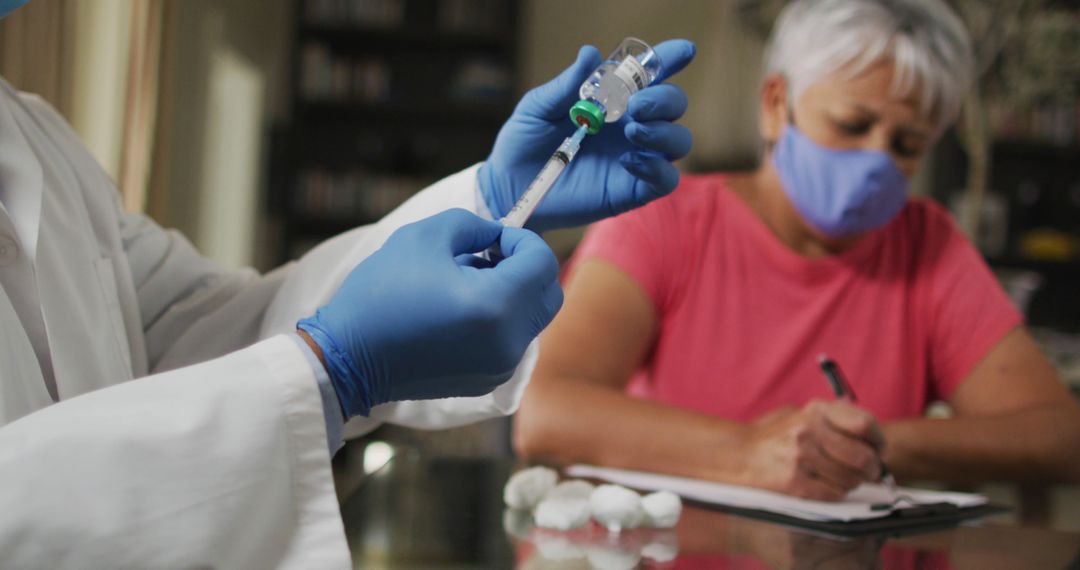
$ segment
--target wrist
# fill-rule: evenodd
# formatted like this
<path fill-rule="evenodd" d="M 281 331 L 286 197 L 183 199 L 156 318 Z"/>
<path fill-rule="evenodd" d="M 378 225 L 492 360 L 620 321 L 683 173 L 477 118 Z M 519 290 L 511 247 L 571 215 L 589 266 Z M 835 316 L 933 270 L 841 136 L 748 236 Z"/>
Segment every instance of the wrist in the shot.
<path fill-rule="evenodd" d="M 909 437 L 913 427 L 913 423 L 920 420 L 903 420 L 881 425 L 884 441 L 882 460 L 894 470 L 897 464 L 906 464 L 912 453 L 910 445 L 913 441 L 918 441 L 918 438 Z M 934 420 L 921 420 L 925 422 Z"/>
<path fill-rule="evenodd" d="M 305 342 L 312 351 L 323 367 L 326 368 L 326 362 L 321 348 L 310 335 L 308 332 L 298 327 L 296 330 L 297 335 Z"/>
<path fill-rule="evenodd" d="M 757 446 L 756 431 L 752 425 L 742 424 L 738 429 L 732 441 L 728 444 L 731 451 L 728 455 L 732 458 L 725 467 L 725 477 L 734 484 L 746 486 L 755 486 L 755 476 L 753 468 L 753 458 Z"/>
<path fill-rule="evenodd" d="M 750 471 L 750 457 L 753 450 L 753 430 L 751 425 L 733 422 L 724 422 L 711 430 L 714 435 L 711 448 L 718 451 L 711 455 L 710 473 L 708 478 L 722 482 L 740 485 L 752 485 L 752 475 Z"/>
<path fill-rule="evenodd" d="M 362 373 L 350 355 L 339 347 L 332 337 L 321 325 L 317 316 L 301 320 L 297 324 L 298 331 L 306 334 L 305 342 L 308 338 L 318 348 L 316 354 L 324 366 L 347 417 L 368 416 L 372 407 L 382 402 L 375 399 L 367 377 Z"/>

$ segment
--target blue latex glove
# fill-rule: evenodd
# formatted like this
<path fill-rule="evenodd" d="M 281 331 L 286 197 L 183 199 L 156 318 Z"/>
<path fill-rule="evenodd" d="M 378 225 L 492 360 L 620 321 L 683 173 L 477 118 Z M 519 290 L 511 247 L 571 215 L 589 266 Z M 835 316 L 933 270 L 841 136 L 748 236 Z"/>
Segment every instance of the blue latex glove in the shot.
<path fill-rule="evenodd" d="M 687 97 L 679 87 L 659 82 L 683 69 L 695 55 L 695 44 L 685 40 L 669 40 L 654 47 L 664 66 L 662 74 L 653 85 L 634 94 L 629 101 L 627 113 L 617 122 L 605 124 L 597 135 L 586 137 L 580 151 L 525 226 L 536 231 L 582 225 L 629 210 L 670 193 L 678 185 L 679 173 L 670 162 L 685 156 L 691 148 L 691 135 L 688 129 L 672 122 L 682 116 L 688 105 Z M 480 170 L 478 181 L 486 203 L 497 219 L 508 212 L 561 142 L 576 129 L 567 116 L 571 107 L 577 100 L 580 86 L 602 61 L 599 51 L 590 45 L 579 50 L 577 61 L 552 81 L 527 93 L 500 132 L 490 156 Z"/>
<path fill-rule="evenodd" d="M 29 0 L 0 0 L 0 20 L 12 12 L 26 4 Z"/>
<path fill-rule="evenodd" d="M 557 280 L 558 266 L 555 256 L 539 236 L 527 230 L 506 228 L 462 210 L 451 210 L 397 230 L 382 247 L 354 269 L 328 304 L 298 324 L 318 345 L 346 416 L 367 415 L 372 407 L 385 402 L 488 394 L 511 377 L 529 343 L 548 325 L 561 306 L 563 297 Z M 496 267 L 469 254 L 485 250 L 497 241 L 506 257 Z"/>

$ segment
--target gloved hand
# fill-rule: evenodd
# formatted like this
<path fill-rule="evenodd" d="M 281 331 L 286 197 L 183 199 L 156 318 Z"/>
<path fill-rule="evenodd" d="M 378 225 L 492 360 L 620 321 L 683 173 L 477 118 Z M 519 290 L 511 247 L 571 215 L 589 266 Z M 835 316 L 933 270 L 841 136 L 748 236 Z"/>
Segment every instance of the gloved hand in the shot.
<path fill-rule="evenodd" d="M 678 185 L 679 174 L 671 162 L 684 156 L 690 151 L 691 135 L 688 129 L 672 122 L 682 116 L 688 105 L 687 97 L 678 86 L 658 83 L 683 69 L 695 55 L 695 44 L 685 40 L 669 40 L 654 47 L 664 66 L 656 82 L 631 96 L 626 114 L 617 122 L 605 124 L 597 135 L 587 136 L 579 153 L 551 190 L 525 227 L 538 231 L 582 225 L 629 210 L 670 193 Z M 527 93 L 500 131 L 491 154 L 479 171 L 478 182 L 486 203 L 497 219 L 508 212 L 561 142 L 575 130 L 568 116 L 571 106 L 579 100 L 579 87 L 602 61 L 599 51 L 590 45 L 579 50 L 577 61 L 553 80 Z"/>
<path fill-rule="evenodd" d="M 561 306 L 563 297 L 557 279 L 558 265 L 553 253 L 536 234 L 482 219 L 463 210 L 451 210 L 398 229 L 381 248 L 354 269 L 328 304 L 298 323 L 298 327 L 309 334 L 321 349 L 328 373 L 347 417 L 369 414 L 371 406 L 393 401 L 484 395 L 510 378 L 530 342 L 548 325 Z M 506 257 L 495 267 L 470 254 L 484 250 L 497 241 Z"/>

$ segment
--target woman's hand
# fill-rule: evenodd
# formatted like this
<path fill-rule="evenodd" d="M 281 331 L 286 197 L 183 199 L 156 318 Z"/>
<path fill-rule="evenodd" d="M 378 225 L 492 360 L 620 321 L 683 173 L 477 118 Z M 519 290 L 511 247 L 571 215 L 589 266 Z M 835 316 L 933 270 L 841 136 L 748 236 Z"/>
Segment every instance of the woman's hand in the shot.
<path fill-rule="evenodd" d="M 841 499 L 861 483 L 880 479 L 880 454 L 884 446 L 882 432 L 874 416 L 865 410 L 845 401 L 812 401 L 800 409 L 783 408 L 760 417 L 751 424 L 743 454 L 742 483 L 808 499 L 836 501 Z"/>

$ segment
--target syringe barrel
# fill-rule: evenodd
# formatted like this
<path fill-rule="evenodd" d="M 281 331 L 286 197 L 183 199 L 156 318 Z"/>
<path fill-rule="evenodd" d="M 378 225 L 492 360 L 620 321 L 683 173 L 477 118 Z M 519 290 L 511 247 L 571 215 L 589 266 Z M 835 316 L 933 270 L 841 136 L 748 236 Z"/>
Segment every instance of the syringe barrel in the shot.
<path fill-rule="evenodd" d="M 572 155 L 568 155 L 561 149 L 555 152 L 510 211 L 500 220 L 504 226 L 519 228 L 523 227 L 541 202 L 572 158 Z"/>

